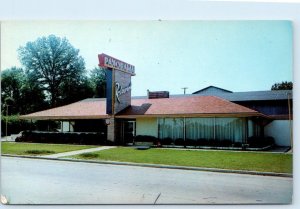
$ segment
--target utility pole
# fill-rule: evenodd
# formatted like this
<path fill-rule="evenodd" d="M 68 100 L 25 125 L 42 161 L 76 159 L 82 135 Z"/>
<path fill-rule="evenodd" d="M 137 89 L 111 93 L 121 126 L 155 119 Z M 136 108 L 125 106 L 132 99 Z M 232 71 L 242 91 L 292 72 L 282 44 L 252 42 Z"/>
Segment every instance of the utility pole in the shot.
<path fill-rule="evenodd" d="M 6 112 L 6 119 L 5 124 L 6 128 L 5 126 L 6 131 L 5 129 L 6 133 L 5 134 L 7 138 L 8 132 L 8 115 L 9 111 L 8 113 L 9 107 L 10 106 L 12 106 L 8 103 L 15 101 L 10 97 L 6 97 L 8 98 L 5 98 Z M 11 94 L 12 96 L 12 91 Z"/>
<path fill-rule="evenodd" d="M 188 89 L 188 87 L 183 87 L 182 89 L 184 90 L 184 94 L 186 94 L 186 89 Z"/>
<path fill-rule="evenodd" d="M 8 127 L 8 106 L 9 106 L 6 102 L 6 137 L 7 139 Z"/>

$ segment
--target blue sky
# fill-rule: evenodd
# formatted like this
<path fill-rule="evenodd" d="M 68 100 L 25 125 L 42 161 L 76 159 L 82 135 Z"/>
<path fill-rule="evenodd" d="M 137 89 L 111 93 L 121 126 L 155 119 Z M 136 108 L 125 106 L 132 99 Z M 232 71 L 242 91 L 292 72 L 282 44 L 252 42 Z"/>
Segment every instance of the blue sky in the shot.
<path fill-rule="evenodd" d="M 136 69 L 136 75 L 132 79 L 132 92 L 134 96 L 146 94 L 147 89 L 152 91 L 161 90 L 166 90 L 173 94 L 179 94 L 183 93 L 182 87 L 188 87 L 187 93 L 191 93 L 205 87 L 212 85 L 234 91 L 269 90 L 274 82 L 292 81 L 293 48 L 292 25 L 291 21 L 47 21 L 43 22 L 39 21 L 13 22 L 9 21 L 2 23 L 1 44 L 1 70 L 14 66 L 20 66 L 17 55 L 17 48 L 29 41 L 33 41 L 38 37 L 53 34 L 62 37 L 66 37 L 74 47 L 80 49 L 80 54 L 85 60 L 87 69 L 92 69 L 98 65 L 97 54 L 104 53 L 134 65 Z"/>

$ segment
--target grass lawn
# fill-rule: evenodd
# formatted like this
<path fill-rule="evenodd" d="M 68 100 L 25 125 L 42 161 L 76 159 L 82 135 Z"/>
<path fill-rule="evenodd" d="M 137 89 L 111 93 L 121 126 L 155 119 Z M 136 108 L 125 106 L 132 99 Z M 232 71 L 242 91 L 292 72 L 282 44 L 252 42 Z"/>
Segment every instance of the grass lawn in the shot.
<path fill-rule="evenodd" d="M 159 164 L 183 166 L 229 169 L 269 172 L 286 173 L 292 173 L 292 154 L 276 153 L 265 153 L 222 151 L 191 150 L 152 149 L 146 150 L 137 150 L 133 148 L 114 148 L 112 149 L 95 152 L 89 154 L 72 156 L 73 158 L 82 159 L 107 160 L 129 162 L 144 163 Z"/>
<path fill-rule="evenodd" d="M 1 145 L 1 152 L 2 154 L 23 155 L 46 155 L 58 153 L 71 151 L 84 149 L 97 147 L 98 146 L 78 145 L 57 144 L 47 144 L 27 143 L 23 143 L 17 142 L 19 143 L 11 142 L 2 142 Z"/>

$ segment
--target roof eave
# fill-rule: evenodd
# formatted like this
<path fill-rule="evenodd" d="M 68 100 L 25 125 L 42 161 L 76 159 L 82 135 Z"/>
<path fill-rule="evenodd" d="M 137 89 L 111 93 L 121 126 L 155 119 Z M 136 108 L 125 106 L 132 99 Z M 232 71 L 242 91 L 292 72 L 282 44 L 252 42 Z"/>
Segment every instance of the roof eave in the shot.
<path fill-rule="evenodd" d="M 95 115 L 75 116 L 36 116 L 24 115 L 19 117 L 21 118 L 19 119 L 28 120 L 66 120 L 83 119 L 106 119 L 111 117 L 108 115 Z"/>
<path fill-rule="evenodd" d="M 258 112 L 253 112 L 255 113 L 201 113 L 183 114 L 147 114 L 125 115 L 120 115 L 114 116 L 117 118 L 134 118 L 153 117 L 251 117 L 255 116 L 262 117 L 268 117 Z"/>

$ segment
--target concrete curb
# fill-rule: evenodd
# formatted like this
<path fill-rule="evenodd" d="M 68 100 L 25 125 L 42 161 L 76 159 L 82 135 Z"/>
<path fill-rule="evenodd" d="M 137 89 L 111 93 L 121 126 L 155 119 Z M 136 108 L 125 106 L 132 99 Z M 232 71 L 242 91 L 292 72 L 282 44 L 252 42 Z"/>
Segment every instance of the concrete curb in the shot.
<path fill-rule="evenodd" d="M 34 159 L 53 160 L 60 161 L 77 162 L 92 163 L 101 164 L 122 165 L 130 166 L 149 167 L 155 168 L 176 169 L 186 170 L 199 171 L 204 171 L 213 172 L 228 173 L 241 174 L 258 175 L 267 176 L 284 177 L 293 178 L 293 174 L 285 173 L 263 172 L 252 171 L 236 170 L 223 169 L 209 168 L 198 167 L 178 166 L 167 165 L 155 164 L 135 163 L 129 162 L 107 161 L 85 160 L 81 160 L 69 158 L 50 158 L 39 156 L 34 156 L 14 155 L 2 154 L 1 156 L 9 157 L 26 158 Z"/>

